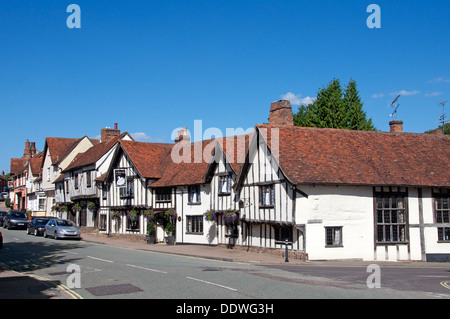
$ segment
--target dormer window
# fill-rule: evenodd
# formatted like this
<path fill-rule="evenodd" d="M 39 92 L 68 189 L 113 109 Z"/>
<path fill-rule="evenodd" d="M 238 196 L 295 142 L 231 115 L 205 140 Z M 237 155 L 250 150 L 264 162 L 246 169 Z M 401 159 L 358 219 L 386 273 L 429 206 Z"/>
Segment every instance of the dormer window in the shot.
<path fill-rule="evenodd" d="M 231 176 L 229 175 L 219 176 L 219 195 L 229 195 L 231 192 Z"/>

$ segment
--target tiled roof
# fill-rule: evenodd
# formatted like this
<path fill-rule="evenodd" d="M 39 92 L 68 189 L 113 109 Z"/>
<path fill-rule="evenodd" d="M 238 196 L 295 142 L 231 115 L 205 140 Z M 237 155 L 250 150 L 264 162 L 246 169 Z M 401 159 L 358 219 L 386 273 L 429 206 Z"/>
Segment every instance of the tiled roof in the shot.
<path fill-rule="evenodd" d="M 50 148 L 50 153 L 52 164 L 56 164 L 66 157 L 67 155 L 81 140 L 80 138 L 70 138 L 50 137 L 46 137 L 46 145 L 49 150 Z"/>
<path fill-rule="evenodd" d="M 37 157 L 34 157 L 30 159 L 30 163 L 32 174 L 35 176 L 39 175 L 42 171 L 41 165 L 43 160 L 41 156 Z"/>
<path fill-rule="evenodd" d="M 163 164 L 163 160 L 168 157 L 170 157 L 170 152 L 173 144 L 155 143 L 150 143 L 122 140 L 119 142 L 123 149 L 135 166 L 141 176 L 145 178 L 159 178 L 162 176 Z"/>
<path fill-rule="evenodd" d="M 11 162 L 10 169 L 11 174 L 18 174 L 22 173 L 25 169 L 25 165 L 27 162 L 27 160 L 23 158 L 11 158 L 10 164 Z"/>
<path fill-rule="evenodd" d="M 206 147 L 212 142 L 210 140 L 191 143 L 182 141 L 176 144 L 171 144 L 169 152 L 163 162 L 163 173 L 160 178 L 155 183 L 151 184 L 151 187 L 162 187 L 175 186 L 200 184 L 204 183 L 205 174 L 209 163 L 204 160 L 202 155 Z M 185 160 L 183 161 L 176 159 L 172 159 L 172 148 L 175 147 L 182 146 L 182 143 L 187 143 L 183 149 L 188 149 L 190 146 L 190 156 L 186 156 Z M 174 149 L 174 154 L 182 156 L 184 152 L 180 149 Z M 202 153 L 196 153 L 198 150 L 202 150 Z M 213 142 L 212 148 L 216 145 Z"/>
<path fill-rule="evenodd" d="M 274 155 L 281 169 L 288 179 L 295 184 L 365 185 L 423 186 L 450 187 L 450 137 L 427 134 L 373 132 L 332 129 L 305 128 L 286 126 L 256 125 L 258 131 L 267 130 L 267 143 L 272 150 L 278 144 L 279 153 Z M 272 131 L 275 127 L 279 132 Z"/>
<path fill-rule="evenodd" d="M 241 135 L 223 138 L 219 138 L 190 143 L 189 147 L 191 148 L 190 161 L 186 160 L 179 163 L 179 159 L 174 161 L 169 155 L 164 162 L 164 172 L 161 178 L 150 186 L 154 188 L 163 187 L 202 184 L 206 182 L 206 175 L 211 162 L 215 156 L 214 151 L 217 145 L 221 147 L 228 160 L 231 167 L 237 173 L 242 165 L 246 154 L 246 145 L 248 147 L 249 135 Z M 173 151 L 177 154 L 177 148 Z"/>
<path fill-rule="evenodd" d="M 67 172 L 81 167 L 93 164 L 98 160 L 111 149 L 114 145 L 116 143 L 129 133 L 125 132 L 120 135 L 113 138 L 105 143 L 99 143 L 88 149 L 86 152 L 78 154 L 74 159 L 63 172 Z"/>

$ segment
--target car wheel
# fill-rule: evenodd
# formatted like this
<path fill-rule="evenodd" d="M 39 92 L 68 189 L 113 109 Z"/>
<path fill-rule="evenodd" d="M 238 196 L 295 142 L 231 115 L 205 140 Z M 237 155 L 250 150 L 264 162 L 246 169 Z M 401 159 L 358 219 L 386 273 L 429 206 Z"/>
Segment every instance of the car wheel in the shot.
<path fill-rule="evenodd" d="M 36 228 L 34 231 L 34 236 L 38 236 L 38 232 Z"/>
<path fill-rule="evenodd" d="M 58 235 L 56 230 L 54 233 L 54 236 L 53 236 L 55 240 L 58 240 Z"/>
<path fill-rule="evenodd" d="M 27 235 L 28 235 L 32 234 L 30 232 L 30 230 L 31 229 L 27 228 Z"/>
<path fill-rule="evenodd" d="M 44 238 L 45 238 L 49 237 L 47 236 L 47 232 L 45 229 L 43 234 Z"/>

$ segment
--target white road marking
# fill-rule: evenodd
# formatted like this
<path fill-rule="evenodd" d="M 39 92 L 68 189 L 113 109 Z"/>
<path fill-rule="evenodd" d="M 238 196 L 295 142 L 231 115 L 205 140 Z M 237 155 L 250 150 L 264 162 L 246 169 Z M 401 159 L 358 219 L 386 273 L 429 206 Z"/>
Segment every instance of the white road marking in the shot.
<path fill-rule="evenodd" d="M 236 289 L 222 285 L 215 283 L 214 283 L 199 279 L 190 277 L 185 277 L 188 279 L 189 279 L 201 282 L 207 284 L 216 286 L 233 291 L 237 291 L 237 289 Z"/>
<path fill-rule="evenodd" d="M 130 264 L 126 264 L 127 266 L 140 269 L 146 270 L 154 272 L 162 273 L 167 274 L 167 272 L 162 271 L 149 268 L 143 267 L 138 266 Z"/>
<path fill-rule="evenodd" d="M 78 255 L 78 253 L 70 251 L 64 250 L 62 250 L 62 252 L 71 254 Z"/>
<path fill-rule="evenodd" d="M 114 263 L 113 261 L 100 258 L 89 256 L 86 257 L 88 258 L 101 261 L 110 263 Z"/>

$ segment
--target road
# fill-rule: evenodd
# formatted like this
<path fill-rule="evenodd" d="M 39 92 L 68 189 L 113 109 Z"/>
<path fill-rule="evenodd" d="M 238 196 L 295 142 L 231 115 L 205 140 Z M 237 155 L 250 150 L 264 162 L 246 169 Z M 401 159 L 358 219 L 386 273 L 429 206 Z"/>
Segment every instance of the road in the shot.
<path fill-rule="evenodd" d="M 94 299 L 107 298 L 126 298 L 141 299 L 145 298 L 174 299 L 243 299 L 337 298 L 450 298 L 450 277 L 449 264 L 434 264 L 431 268 L 425 267 L 403 269 L 401 266 L 382 267 L 381 276 L 381 288 L 368 289 L 366 282 L 368 275 L 365 267 L 329 267 L 327 263 L 316 265 L 307 263 L 303 266 L 294 266 L 259 265 L 220 261 L 115 247 L 84 241 L 57 240 L 28 235 L 22 230 L 8 230 L 1 228 L 4 239 L 4 246 L 0 253 L 0 268 L 12 270 L 56 283 L 65 289 L 74 298 Z"/>

